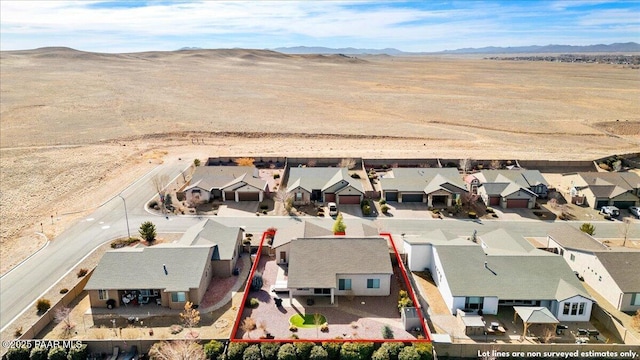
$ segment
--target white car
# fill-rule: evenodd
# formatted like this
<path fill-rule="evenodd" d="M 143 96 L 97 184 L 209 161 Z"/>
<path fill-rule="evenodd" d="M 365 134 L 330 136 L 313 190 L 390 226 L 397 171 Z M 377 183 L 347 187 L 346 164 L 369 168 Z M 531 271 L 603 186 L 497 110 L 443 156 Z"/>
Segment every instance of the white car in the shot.
<path fill-rule="evenodd" d="M 329 202 L 327 205 L 329 212 L 329 216 L 333 217 L 338 215 L 338 211 L 337 204 L 333 202 Z"/>
<path fill-rule="evenodd" d="M 606 215 L 608 215 L 612 217 L 618 217 L 620 214 L 619 210 L 617 207 L 613 206 L 604 206 L 600 209 L 600 213 Z"/>
<path fill-rule="evenodd" d="M 634 206 L 633 206 L 629 208 L 630 213 L 637 218 L 640 218 L 640 207 Z"/>

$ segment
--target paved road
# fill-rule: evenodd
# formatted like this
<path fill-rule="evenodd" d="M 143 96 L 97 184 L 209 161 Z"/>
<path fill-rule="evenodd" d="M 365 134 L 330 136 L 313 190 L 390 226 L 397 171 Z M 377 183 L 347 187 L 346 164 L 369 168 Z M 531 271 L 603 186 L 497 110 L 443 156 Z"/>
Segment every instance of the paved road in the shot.
<path fill-rule="evenodd" d="M 59 236 L 45 248 L 8 273 L 0 279 L 0 326 L 3 330 L 18 316 L 25 311 L 33 309 L 34 302 L 52 287 L 84 258 L 100 245 L 115 238 L 127 236 L 127 224 L 125 220 L 124 203 L 120 197 L 115 197 L 104 204 L 88 217 L 80 221 Z M 529 236 L 544 236 L 553 223 L 527 220 L 519 221 L 428 220 L 420 219 L 382 218 L 375 220 L 350 217 L 344 220 L 348 228 L 360 222 L 368 223 L 382 230 L 397 234 L 403 233 L 412 234 L 434 230 L 440 228 L 459 235 L 471 235 L 475 229 L 480 234 L 499 228 L 503 228 L 514 233 Z M 156 194 L 151 180 L 155 174 L 166 174 L 172 179 L 178 176 L 189 164 L 180 161 L 176 161 L 156 168 L 121 192 L 126 201 L 130 230 L 134 235 L 143 221 L 153 221 L 159 232 L 182 232 L 204 218 L 195 216 L 171 216 L 167 219 L 144 211 L 144 204 Z M 300 217 L 271 217 L 212 217 L 228 226 L 243 226 L 248 232 L 259 233 L 272 226 L 279 228 L 305 220 L 330 226 L 334 221 L 330 218 Z M 619 222 L 595 221 L 598 237 L 619 237 Z M 636 222 L 633 237 L 640 237 L 640 230 Z M 578 227 L 581 223 L 570 223 Z"/>

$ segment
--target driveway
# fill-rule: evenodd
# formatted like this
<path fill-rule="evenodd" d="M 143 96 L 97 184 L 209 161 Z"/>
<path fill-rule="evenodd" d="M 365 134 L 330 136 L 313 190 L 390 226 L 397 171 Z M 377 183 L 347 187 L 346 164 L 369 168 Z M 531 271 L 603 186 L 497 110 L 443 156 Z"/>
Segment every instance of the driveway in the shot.
<path fill-rule="evenodd" d="M 226 202 L 223 204 L 221 204 L 218 210 L 218 217 L 246 217 L 250 216 L 255 217 L 259 207 L 259 202 L 255 201 L 242 201 L 238 202 Z"/>
<path fill-rule="evenodd" d="M 402 218 L 409 219 L 433 219 L 432 214 L 427 208 L 426 203 L 409 203 L 387 202 L 387 206 L 389 206 L 389 213 L 388 217 Z M 380 217 L 385 217 L 385 215 L 381 213 Z"/>

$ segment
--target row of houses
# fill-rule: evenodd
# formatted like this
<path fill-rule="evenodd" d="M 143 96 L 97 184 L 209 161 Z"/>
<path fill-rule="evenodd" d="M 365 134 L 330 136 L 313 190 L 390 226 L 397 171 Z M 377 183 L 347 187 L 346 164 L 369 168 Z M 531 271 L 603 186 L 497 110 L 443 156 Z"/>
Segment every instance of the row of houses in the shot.
<path fill-rule="evenodd" d="M 544 308 L 559 321 L 588 321 L 595 301 L 585 289 L 580 278 L 620 311 L 634 311 L 640 309 L 640 279 L 637 275 L 640 262 L 640 251 L 613 250 L 592 237 L 567 224 L 559 224 L 548 233 L 546 243 L 537 248 L 521 236 L 512 234 L 502 229 L 464 237 L 440 230 L 418 235 L 403 235 L 397 240 L 408 269 L 412 271 L 429 271 L 452 315 L 460 311 L 483 314 L 497 314 L 501 307 L 528 306 Z M 241 250 L 242 229 L 235 227 L 228 227 L 213 220 L 206 220 L 190 228 L 177 242 L 112 250 L 104 255 L 86 286 L 90 296 L 91 306 L 95 308 L 125 306 L 132 300 L 142 303 L 150 302 L 174 309 L 181 309 L 187 300 L 199 305 L 213 276 L 231 277 Z M 280 265 L 287 267 L 288 275 L 274 282 L 274 290 L 285 292 L 290 296 L 326 296 L 333 303 L 336 296 L 389 296 L 393 269 L 391 259 L 394 253 L 387 239 L 379 235 L 377 229 L 365 224 L 350 227 L 348 235 L 336 235 L 323 223 L 303 221 L 277 231 L 268 249 L 270 256 Z M 136 294 L 137 298 L 131 300 L 130 293 Z"/>
<path fill-rule="evenodd" d="M 430 207 L 451 207 L 466 194 L 470 193 L 476 196 L 488 206 L 507 208 L 534 208 L 536 199 L 548 197 L 549 185 L 540 171 L 520 169 L 500 170 L 484 170 L 462 176 L 456 168 L 392 168 L 378 171 L 379 196 L 387 201 L 400 203 L 421 202 Z M 366 196 L 365 186 L 369 180 L 355 177 L 353 171 L 343 167 L 292 167 L 284 178 L 289 180 L 283 186 L 293 197 L 295 205 L 334 202 L 341 204 L 359 204 Z M 272 192 L 266 179 L 261 178 L 257 168 L 244 166 L 206 166 L 197 167 L 188 186 L 184 190 L 187 201 L 197 203 L 215 201 L 262 201 Z M 606 205 L 613 205 L 623 209 L 640 205 L 640 176 L 634 173 L 581 172 L 563 175 L 562 191 L 566 192 L 574 203 L 598 209 Z"/>

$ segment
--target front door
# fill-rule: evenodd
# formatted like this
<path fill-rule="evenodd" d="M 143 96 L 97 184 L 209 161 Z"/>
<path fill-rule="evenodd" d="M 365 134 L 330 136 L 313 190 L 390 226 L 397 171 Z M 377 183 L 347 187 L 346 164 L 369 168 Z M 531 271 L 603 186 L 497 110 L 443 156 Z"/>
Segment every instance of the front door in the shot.
<path fill-rule="evenodd" d="M 281 263 L 285 263 L 287 262 L 286 257 L 286 251 L 281 251 L 280 254 L 280 261 Z"/>

